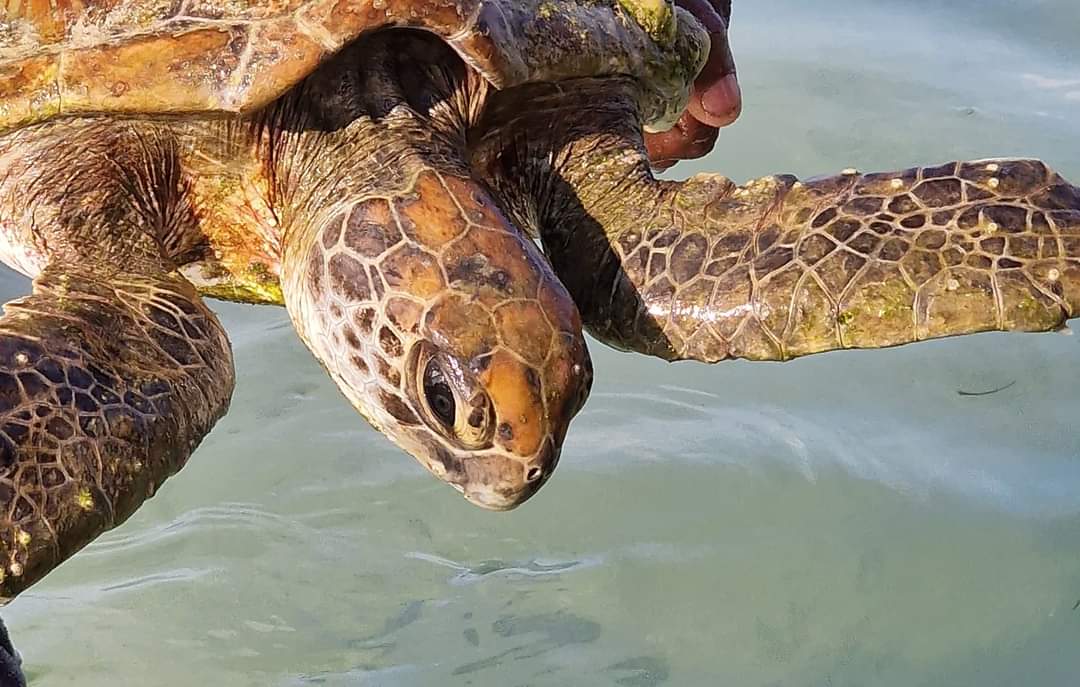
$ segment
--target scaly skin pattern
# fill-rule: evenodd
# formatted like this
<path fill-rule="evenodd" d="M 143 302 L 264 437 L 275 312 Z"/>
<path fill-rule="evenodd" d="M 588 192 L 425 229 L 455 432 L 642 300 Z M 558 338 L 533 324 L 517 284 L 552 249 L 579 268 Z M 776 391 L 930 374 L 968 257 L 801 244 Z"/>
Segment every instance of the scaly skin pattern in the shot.
<path fill-rule="evenodd" d="M 391 27 L 423 29 L 440 36 L 495 87 L 504 88 L 527 82 L 624 73 L 649 84 L 641 102 L 647 121 L 672 124 L 686 103 L 689 83 L 703 64 L 708 44 L 703 30 L 687 12 L 673 10 L 669 0 L 357 0 L 21 0 L 0 5 L 0 132 L 65 115 L 104 113 L 212 115 L 252 113 L 279 97 L 360 35 Z M 647 22 L 645 30 L 636 23 L 635 16 Z"/>
<path fill-rule="evenodd" d="M 110 272 L 102 266 L 84 265 L 80 268 L 47 268 L 35 282 L 33 295 L 7 304 L 0 325 L 0 513 L 0 600 L 6 602 L 103 532 L 123 522 L 168 477 L 182 467 L 203 436 L 226 411 L 233 384 L 232 360 L 224 330 L 186 282 L 175 276 L 157 272 Z"/>
<path fill-rule="evenodd" d="M 473 159 L 502 197 L 515 198 L 512 215 L 521 223 L 533 222 L 555 270 L 570 290 L 590 331 L 609 344 L 666 358 L 716 361 L 732 358 L 782 360 L 831 349 L 884 347 L 937 337 L 992 330 L 1042 331 L 1056 329 L 1080 311 L 1080 191 L 1038 160 L 983 160 L 873 174 L 849 173 L 802 182 L 790 176 L 767 177 L 739 186 L 719 175 L 705 174 L 679 183 L 655 181 L 643 153 L 631 82 L 584 80 L 556 86 L 540 85 L 498 95 L 485 117 Z"/>

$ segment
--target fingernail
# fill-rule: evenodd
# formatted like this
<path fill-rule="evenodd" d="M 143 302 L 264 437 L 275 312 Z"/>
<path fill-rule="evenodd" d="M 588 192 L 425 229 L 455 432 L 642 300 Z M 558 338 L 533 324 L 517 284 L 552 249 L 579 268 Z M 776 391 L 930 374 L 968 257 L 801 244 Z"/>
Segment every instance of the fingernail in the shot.
<path fill-rule="evenodd" d="M 735 74 L 729 74 L 711 86 L 701 94 L 701 104 L 704 110 L 712 115 L 724 119 L 727 124 L 736 118 L 741 110 L 741 91 Z"/>

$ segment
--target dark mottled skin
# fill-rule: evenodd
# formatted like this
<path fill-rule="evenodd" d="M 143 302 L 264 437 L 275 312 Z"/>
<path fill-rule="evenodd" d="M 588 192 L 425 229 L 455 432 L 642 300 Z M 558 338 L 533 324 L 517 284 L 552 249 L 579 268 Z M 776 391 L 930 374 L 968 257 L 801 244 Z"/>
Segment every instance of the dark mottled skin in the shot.
<path fill-rule="evenodd" d="M 520 224 L 538 231 L 555 270 L 574 297 L 586 326 L 600 339 L 615 346 L 667 358 L 717 361 L 729 358 L 780 360 L 831 349 L 884 347 L 936 337 L 991 330 L 1055 330 L 1080 310 L 1080 191 L 1037 160 L 962 162 L 881 174 L 845 174 L 801 182 L 790 176 L 766 177 L 740 187 L 718 175 L 699 175 L 685 182 L 655 181 L 642 148 L 632 83 L 616 80 L 580 80 L 560 86 L 539 85 L 497 95 L 481 123 L 473 158 Z"/>
<path fill-rule="evenodd" d="M 0 684 L 4 687 L 25 687 L 26 681 L 21 669 L 21 657 L 12 644 L 7 628 L 0 618 Z"/>

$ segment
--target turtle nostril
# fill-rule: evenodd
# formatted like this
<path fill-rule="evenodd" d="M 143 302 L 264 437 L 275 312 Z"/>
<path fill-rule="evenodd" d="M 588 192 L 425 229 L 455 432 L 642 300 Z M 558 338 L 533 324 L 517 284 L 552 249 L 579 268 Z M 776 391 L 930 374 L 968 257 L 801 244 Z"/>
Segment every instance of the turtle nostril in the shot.
<path fill-rule="evenodd" d="M 535 466 L 528 470 L 526 477 L 526 481 L 531 483 L 539 479 L 542 475 L 542 468 Z"/>

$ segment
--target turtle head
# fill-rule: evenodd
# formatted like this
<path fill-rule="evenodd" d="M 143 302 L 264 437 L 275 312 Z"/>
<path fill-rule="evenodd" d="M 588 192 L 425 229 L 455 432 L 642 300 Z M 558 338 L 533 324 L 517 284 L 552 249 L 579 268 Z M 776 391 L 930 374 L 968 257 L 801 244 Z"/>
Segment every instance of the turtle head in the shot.
<path fill-rule="evenodd" d="M 558 281 L 537 282 L 538 273 L 522 246 L 505 245 L 491 255 L 484 253 L 450 262 L 449 271 L 459 277 L 450 290 L 426 308 L 420 336 L 411 342 L 405 361 L 401 398 L 407 409 L 391 400 L 395 426 L 381 426 L 435 475 L 457 488 L 471 502 L 487 509 L 504 510 L 516 506 L 534 494 L 555 469 L 570 420 L 585 403 L 593 373 L 576 312 Z M 496 302 L 483 293 L 494 288 L 489 279 L 503 280 L 500 270 L 517 268 L 519 274 L 505 273 L 506 278 L 539 287 L 535 297 L 522 297 L 524 293 Z"/>
<path fill-rule="evenodd" d="M 590 388 L 592 372 L 577 309 L 532 242 L 513 227 L 480 186 L 472 180 L 429 169 L 420 170 L 409 187 L 355 203 L 320 226 L 308 237 L 290 240 L 283 265 L 286 302 L 299 334 L 355 408 L 373 425 L 475 504 L 493 510 L 511 509 L 529 498 L 552 475 L 569 422 L 582 406 Z"/>
<path fill-rule="evenodd" d="M 486 98 L 487 86 L 442 43 L 428 36 L 391 31 L 358 44 L 316 73 L 282 110 L 285 123 L 295 112 L 314 113 L 278 157 L 287 163 L 280 176 L 297 179 L 293 214 L 283 240 L 282 283 L 286 304 L 298 333 L 356 409 L 378 429 L 476 505 L 495 510 L 511 509 L 533 495 L 554 470 L 569 423 L 584 403 L 591 384 L 591 368 L 577 308 L 533 241 L 510 222 L 486 186 L 475 179 L 464 156 L 466 129 Z"/>
<path fill-rule="evenodd" d="M 390 32 L 362 44 L 350 63 L 365 66 L 353 79 L 340 77 L 351 72 L 331 64 L 329 79 L 309 83 L 295 111 L 319 109 L 315 122 L 332 124 L 298 138 L 290 167 L 306 170 L 297 197 L 303 198 L 284 240 L 282 281 L 286 304 L 299 334 L 355 408 L 373 425 L 476 505 L 499 511 L 515 507 L 537 491 L 554 470 L 569 422 L 581 407 L 591 385 L 591 367 L 576 306 L 532 240 L 511 223 L 484 185 L 474 179 L 463 155 L 464 127 L 486 89 L 442 43 L 407 33 Z"/>
<path fill-rule="evenodd" d="M 470 502 L 485 508 L 501 510 L 515 507 L 537 491 L 555 468 L 570 420 L 581 409 L 591 385 L 592 371 L 576 305 L 531 241 L 512 226 L 485 191 L 470 179 L 430 171 L 421 173 L 410 192 L 394 203 L 396 224 L 383 232 L 400 232 L 407 242 L 374 265 L 375 278 L 385 280 L 387 292 L 375 313 L 402 339 L 402 356 L 389 365 L 402 371 L 401 383 L 387 390 L 385 382 L 396 383 L 396 374 L 379 380 L 380 390 L 356 406 L 363 414 L 378 412 L 376 424 L 434 474 L 459 490 Z M 381 347 L 370 352 L 377 376 L 388 351 Z M 390 334 L 380 329 L 373 342 Z"/>

